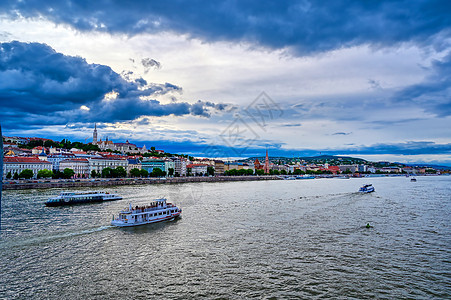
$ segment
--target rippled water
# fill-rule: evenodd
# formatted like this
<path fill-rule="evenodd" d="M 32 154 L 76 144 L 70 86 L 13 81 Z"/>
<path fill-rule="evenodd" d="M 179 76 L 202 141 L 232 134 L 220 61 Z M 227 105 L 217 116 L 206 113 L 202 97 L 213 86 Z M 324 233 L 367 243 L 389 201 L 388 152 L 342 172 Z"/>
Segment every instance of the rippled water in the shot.
<path fill-rule="evenodd" d="M 403 178 L 342 179 L 323 179 L 290 181 L 207 183 L 112 187 L 105 190 L 123 195 L 124 199 L 119 201 L 57 208 L 44 207 L 44 201 L 60 190 L 4 191 L 2 209 L 0 298 L 120 299 L 147 298 L 179 299 L 194 298 L 388 298 L 405 298 L 426 299 L 451 297 L 451 177 L 418 177 L 417 183 Z M 134 228 L 114 228 L 109 225 L 111 217 L 131 202 L 140 205 L 163 195 L 183 208 L 183 218 L 177 221 L 147 225 Z M 356 192 L 362 184 L 372 182 L 377 192 L 370 194 L 360 194 Z M 368 229 L 364 226 L 369 222 L 373 227 Z"/>

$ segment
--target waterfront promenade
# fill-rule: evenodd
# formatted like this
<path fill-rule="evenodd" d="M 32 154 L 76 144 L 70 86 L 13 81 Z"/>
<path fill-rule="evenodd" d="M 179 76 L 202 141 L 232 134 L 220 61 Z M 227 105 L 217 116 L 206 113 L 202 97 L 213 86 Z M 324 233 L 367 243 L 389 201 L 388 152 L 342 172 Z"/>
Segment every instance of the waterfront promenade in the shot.
<path fill-rule="evenodd" d="M 85 187 L 98 187 L 105 186 L 128 185 L 157 184 L 174 183 L 203 182 L 214 182 L 237 181 L 275 180 L 281 180 L 281 178 L 277 176 L 217 176 L 213 177 L 183 177 L 161 178 L 119 178 L 83 179 L 72 179 L 68 180 L 62 179 L 42 180 L 5 180 L 3 183 L 3 190 L 41 189 L 52 188 L 62 188 Z"/>

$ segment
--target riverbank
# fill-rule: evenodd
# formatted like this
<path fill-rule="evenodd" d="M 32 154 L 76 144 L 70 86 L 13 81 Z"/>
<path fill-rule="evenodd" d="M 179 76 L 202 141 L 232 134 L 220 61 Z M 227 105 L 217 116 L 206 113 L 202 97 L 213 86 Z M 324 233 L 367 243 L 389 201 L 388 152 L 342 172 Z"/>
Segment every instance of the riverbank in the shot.
<path fill-rule="evenodd" d="M 219 176 L 215 177 L 188 177 L 158 178 L 132 178 L 110 179 L 90 179 L 68 180 L 20 180 L 4 181 L 3 186 L 3 190 L 41 189 L 56 188 L 90 187 L 114 186 L 121 185 L 132 185 L 155 184 L 170 184 L 196 182 L 214 182 L 237 181 L 275 180 L 281 180 L 281 178 L 277 176 Z"/>

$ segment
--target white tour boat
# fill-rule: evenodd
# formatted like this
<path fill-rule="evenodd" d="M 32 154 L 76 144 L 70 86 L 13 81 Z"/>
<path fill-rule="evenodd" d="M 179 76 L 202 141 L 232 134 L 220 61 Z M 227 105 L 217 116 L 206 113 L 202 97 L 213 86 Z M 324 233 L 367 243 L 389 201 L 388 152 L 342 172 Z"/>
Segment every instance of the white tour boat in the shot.
<path fill-rule="evenodd" d="M 151 202 L 150 205 L 132 207 L 131 202 L 128 208 L 120 212 L 117 217 L 113 216 L 113 220 L 111 221 L 111 225 L 121 227 L 136 226 L 146 224 L 159 222 L 163 221 L 170 220 L 180 217 L 182 210 L 173 204 L 171 203 L 167 203 L 165 198 L 156 199 Z"/>
<path fill-rule="evenodd" d="M 110 201 L 116 200 L 120 200 L 123 198 L 116 194 L 111 194 L 107 192 L 93 191 L 83 191 L 79 192 L 62 192 L 56 197 L 51 198 L 45 202 L 45 205 L 50 206 L 57 206 L 74 204 L 95 202 Z"/>
<path fill-rule="evenodd" d="M 370 193 L 375 191 L 374 186 L 373 188 L 372 184 L 367 184 L 360 187 L 359 192 L 366 193 Z"/>

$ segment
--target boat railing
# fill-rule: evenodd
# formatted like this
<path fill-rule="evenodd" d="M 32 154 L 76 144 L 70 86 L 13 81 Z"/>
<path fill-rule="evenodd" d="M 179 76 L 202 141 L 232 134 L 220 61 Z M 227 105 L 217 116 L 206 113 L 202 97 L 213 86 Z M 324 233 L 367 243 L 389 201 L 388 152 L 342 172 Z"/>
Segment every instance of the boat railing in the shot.
<path fill-rule="evenodd" d="M 132 207 L 132 208 L 131 212 L 129 208 L 128 208 L 120 212 L 123 213 L 130 213 L 134 214 L 138 213 L 142 213 L 159 210 L 169 208 L 176 207 L 175 205 L 171 203 L 167 203 L 167 204 L 162 206 L 160 205 L 139 206 Z"/>

